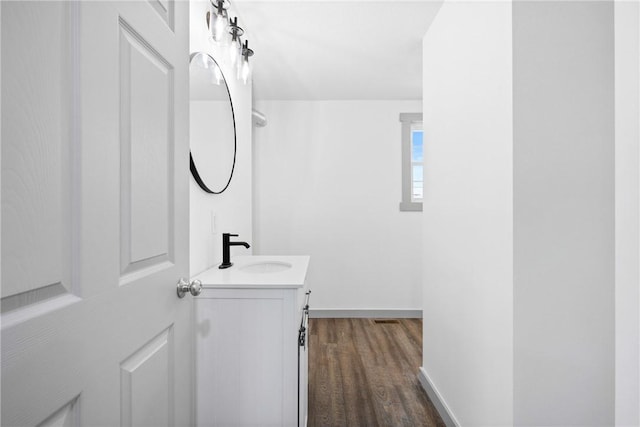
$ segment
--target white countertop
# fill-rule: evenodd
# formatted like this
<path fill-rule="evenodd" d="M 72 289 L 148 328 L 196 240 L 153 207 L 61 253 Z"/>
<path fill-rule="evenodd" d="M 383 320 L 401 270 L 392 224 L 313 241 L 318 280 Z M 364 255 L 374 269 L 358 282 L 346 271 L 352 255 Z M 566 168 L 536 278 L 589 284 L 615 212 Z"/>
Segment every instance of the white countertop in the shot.
<path fill-rule="evenodd" d="M 294 288 L 303 287 L 310 258 L 309 256 L 277 256 L 260 255 L 256 256 L 236 256 L 231 259 L 233 266 L 226 269 L 219 269 L 217 265 L 191 278 L 193 280 L 200 280 L 204 288 Z M 272 262 L 278 264 L 290 264 L 291 268 L 280 271 L 260 272 L 250 272 L 242 268 L 265 262 Z"/>

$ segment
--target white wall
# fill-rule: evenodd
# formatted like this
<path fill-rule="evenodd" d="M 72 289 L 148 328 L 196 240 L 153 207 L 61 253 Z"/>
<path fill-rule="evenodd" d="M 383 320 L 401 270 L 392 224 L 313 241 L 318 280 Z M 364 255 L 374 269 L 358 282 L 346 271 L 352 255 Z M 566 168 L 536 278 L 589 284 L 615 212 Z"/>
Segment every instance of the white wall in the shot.
<path fill-rule="evenodd" d="M 423 372 L 460 425 L 511 425 L 513 421 L 513 339 L 512 188 L 512 89 L 511 4 L 507 2 L 483 3 L 463 3 L 445 2 L 424 38 L 423 45 L 425 156 L 424 249 L 423 342 Z"/>
<path fill-rule="evenodd" d="M 513 6 L 514 86 L 514 418 L 516 425 L 612 425 L 614 421 L 615 272 L 614 207 L 614 29 L 612 2 L 585 1 L 581 2 L 516 2 Z"/>
<path fill-rule="evenodd" d="M 201 190 L 193 178 L 190 179 L 190 274 L 194 275 L 220 263 L 222 258 L 221 241 L 223 232 L 230 232 L 241 235 L 236 239 L 252 243 L 252 205 L 251 104 L 251 84 L 245 85 L 236 79 L 229 63 L 226 50 L 208 41 L 205 15 L 209 5 L 208 1 L 190 3 L 190 30 L 191 34 L 190 47 L 191 51 L 205 51 L 211 54 L 219 64 L 227 80 L 234 106 L 237 132 L 237 145 L 236 164 L 233 178 L 228 188 L 224 193 L 217 195 L 208 194 Z M 251 249 L 237 247 L 232 249 L 232 254 L 251 254 Z M 206 101 L 192 101 L 192 108 L 206 109 Z M 212 213 L 215 213 L 217 234 L 212 234 Z M 200 126 L 215 126 L 215 117 L 208 121 Z"/>
<path fill-rule="evenodd" d="M 616 191 L 615 196 L 616 234 L 616 346 L 615 350 L 616 366 L 616 385 L 615 389 L 616 401 L 616 425 L 621 426 L 640 425 L 639 409 L 640 403 L 639 380 L 640 347 L 639 308 L 639 227 L 639 175 L 640 107 L 640 8 L 638 2 L 618 2 L 614 4 L 615 36 L 615 137 Z"/>
<path fill-rule="evenodd" d="M 421 112 L 421 101 L 260 101 L 255 105 L 267 116 L 268 126 L 254 129 L 255 197 L 255 252 L 261 254 L 302 254 L 312 256 L 307 278 L 313 293 L 313 309 L 421 309 L 421 214 L 416 212 L 398 212 L 401 195 L 401 128 L 399 112 Z"/>
<path fill-rule="evenodd" d="M 613 2 L 583 2 L 445 3 L 424 39 L 426 153 L 424 231 L 424 373 L 460 425 L 612 425 L 614 421 L 615 363 L 614 298 L 614 49 Z M 634 347 L 631 354 L 619 355 L 619 359 L 636 357 L 619 375 L 636 373 L 637 362 L 637 275 L 634 283 L 620 281 L 617 288 L 633 299 L 623 317 L 628 326 L 626 346 Z M 618 139 L 633 158 L 624 177 L 637 180 L 637 152 L 630 149 L 636 134 L 634 129 Z M 633 391 L 626 399 L 638 401 L 632 384 L 620 382 L 617 390 Z M 637 187 L 623 191 L 637 207 Z M 625 243 L 626 250 L 637 257 L 637 243 Z M 637 227 L 637 215 L 628 219 L 626 227 Z M 637 93 L 637 68 L 634 83 L 626 82 Z"/>

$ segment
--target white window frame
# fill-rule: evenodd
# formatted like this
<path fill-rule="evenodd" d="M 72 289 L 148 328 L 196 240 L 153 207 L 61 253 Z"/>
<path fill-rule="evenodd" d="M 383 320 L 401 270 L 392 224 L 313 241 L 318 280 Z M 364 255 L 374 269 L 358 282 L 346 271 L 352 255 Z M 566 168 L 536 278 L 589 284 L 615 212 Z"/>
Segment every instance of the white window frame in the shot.
<path fill-rule="evenodd" d="M 415 212 L 421 212 L 423 209 L 423 202 L 414 201 L 412 193 L 412 171 L 413 167 L 412 156 L 412 131 L 417 129 L 418 125 L 422 128 L 422 122 L 423 118 L 422 113 L 400 113 L 399 119 L 401 123 L 402 163 L 402 199 L 399 205 L 400 211 Z M 423 183 L 423 196 L 424 194 L 424 181 Z"/>

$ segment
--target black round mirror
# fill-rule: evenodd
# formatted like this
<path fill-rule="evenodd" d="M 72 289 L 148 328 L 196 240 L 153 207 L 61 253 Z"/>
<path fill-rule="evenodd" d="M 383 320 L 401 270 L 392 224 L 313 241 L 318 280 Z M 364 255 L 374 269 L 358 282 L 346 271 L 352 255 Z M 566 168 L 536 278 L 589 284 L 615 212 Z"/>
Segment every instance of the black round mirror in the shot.
<path fill-rule="evenodd" d="M 209 54 L 202 52 L 195 52 L 190 55 L 190 169 L 193 177 L 203 191 L 213 194 L 220 194 L 227 189 L 232 179 L 235 166 L 236 150 L 236 130 L 234 109 L 229 89 L 225 78 L 218 64 Z"/>

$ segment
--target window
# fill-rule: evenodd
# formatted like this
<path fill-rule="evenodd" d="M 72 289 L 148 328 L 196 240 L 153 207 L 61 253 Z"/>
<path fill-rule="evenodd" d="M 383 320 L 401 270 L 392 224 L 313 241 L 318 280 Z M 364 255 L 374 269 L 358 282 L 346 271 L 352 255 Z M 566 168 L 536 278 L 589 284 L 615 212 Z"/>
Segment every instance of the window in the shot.
<path fill-rule="evenodd" d="M 424 191 L 423 178 L 423 142 L 422 113 L 400 113 L 400 120 L 402 127 L 402 200 L 400 203 L 400 211 L 422 211 L 423 189 Z"/>
<path fill-rule="evenodd" d="M 423 196 L 423 132 L 421 123 L 413 123 L 411 130 L 411 202 L 422 202 Z"/>

